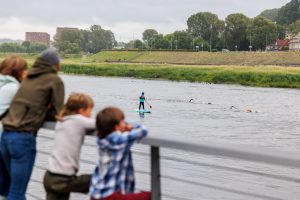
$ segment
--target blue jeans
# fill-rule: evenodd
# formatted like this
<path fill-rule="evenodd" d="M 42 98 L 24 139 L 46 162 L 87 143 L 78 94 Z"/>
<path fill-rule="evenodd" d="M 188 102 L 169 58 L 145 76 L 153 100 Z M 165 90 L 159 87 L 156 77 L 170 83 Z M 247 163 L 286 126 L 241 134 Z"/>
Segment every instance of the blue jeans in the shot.
<path fill-rule="evenodd" d="M 36 139 L 33 133 L 25 133 L 8 131 L 4 131 L 2 135 L 1 144 L 0 149 L 6 170 L 6 172 L 10 178 L 10 185 L 8 181 L 3 182 L 5 186 L 9 186 L 7 200 L 26 200 L 25 195 L 32 171 L 34 165 L 36 154 Z"/>

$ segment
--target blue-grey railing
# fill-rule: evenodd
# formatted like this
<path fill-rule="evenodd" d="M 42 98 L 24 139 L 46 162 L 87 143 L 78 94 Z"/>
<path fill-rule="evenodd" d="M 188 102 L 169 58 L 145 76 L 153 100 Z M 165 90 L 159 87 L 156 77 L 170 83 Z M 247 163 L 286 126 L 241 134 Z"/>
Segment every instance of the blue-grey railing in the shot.
<path fill-rule="evenodd" d="M 214 142 L 196 142 L 187 138 L 181 140 L 177 138 L 175 140 L 170 138 L 166 139 L 161 138 L 149 135 L 149 136 L 140 142 L 151 147 L 151 182 L 152 200 L 161 200 L 162 193 L 161 188 L 160 162 L 161 158 L 160 153 L 160 148 L 174 149 L 183 151 L 192 152 L 199 154 L 236 159 L 255 162 L 288 167 L 295 169 L 300 169 L 300 155 L 294 152 L 286 152 L 256 147 L 256 146 L 219 144 Z M 296 177 L 295 178 L 287 177 L 279 177 L 279 176 L 256 172 L 257 175 L 262 175 L 266 177 L 276 177 L 288 181 L 292 181 L 300 183 L 300 179 Z M 43 128 L 53 130 L 55 125 L 54 123 L 45 123 Z M 231 168 L 218 166 L 220 168 L 228 170 L 232 170 Z M 238 193 L 246 195 L 251 193 L 235 191 Z M 171 177 L 174 180 L 182 181 L 183 179 Z M 253 195 L 255 196 L 264 199 L 264 195 Z M 240 172 L 250 173 L 246 170 L 240 170 Z M 185 162 L 192 163 L 194 162 L 182 160 L 179 161 Z M 189 182 L 192 184 L 198 184 L 188 180 L 185 182 Z M 163 158 L 168 159 L 165 155 Z M 29 194 L 27 195 L 35 196 L 29 193 Z M 172 198 L 176 200 L 176 197 Z"/>

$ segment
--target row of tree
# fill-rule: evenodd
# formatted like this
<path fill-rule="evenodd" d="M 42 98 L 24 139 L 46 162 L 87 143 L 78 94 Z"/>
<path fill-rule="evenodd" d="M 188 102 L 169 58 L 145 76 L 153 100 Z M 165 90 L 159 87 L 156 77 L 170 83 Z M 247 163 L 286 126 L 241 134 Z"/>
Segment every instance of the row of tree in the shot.
<path fill-rule="evenodd" d="M 21 44 L 17 43 L 4 43 L 0 45 L 0 52 L 17 53 L 39 53 L 47 48 L 47 46 L 43 44 L 37 43 L 31 43 L 27 41 L 26 41 Z"/>
<path fill-rule="evenodd" d="M 146 48 L 153 49 L 181 49 L 216 50 L 226 49 L 235 50 L 247 50 L 251 49 L 256 50 L 262 50 L 266 48 L 266 46 L 275 42 L 276 38 L 283 38 L 285 35 L 285 28 L 280 25 L 278 25 L 266 18 L 260 16 L 252 19 L 240 13 L 228 15 L 224 21 L 220 20 L 217 15 L 207 12 L 200 12 L 189 17 L 187 21 L 188 30 L 182 31 L 176 31 L 173 33 L 164 35 L 159 33 L 153 29 L 148 29 L 143 32 L 143 41 L 139 40 L 131 41 L 129 46 L 140 49 Z"/>

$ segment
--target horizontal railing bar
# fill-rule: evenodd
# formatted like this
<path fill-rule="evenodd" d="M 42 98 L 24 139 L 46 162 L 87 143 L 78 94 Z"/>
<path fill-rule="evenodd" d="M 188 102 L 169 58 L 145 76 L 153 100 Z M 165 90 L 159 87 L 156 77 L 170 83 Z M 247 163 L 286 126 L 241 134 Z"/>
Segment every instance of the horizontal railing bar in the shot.
<path fill-rule="evenodd" d="M 178 197 L 171 195 L 166 194 L 162 194 L 163 197 L 172 198 L 170 199 L 177 200 L 190 200 L 192 199 L 181 198 L 183 197 Z"/>
<path fill-rule="evenodd" d="M 282 152 L 277 150 L 273 150 L 247 145 L 238 145 L 218 144 L 214 142 L 205 141 L 205 142 L 188 141 L 187 142 L 188 138 L 176 138 L 176 140 L 169 138 L 165 139 L 149 135 L 149 136 L 140 142 L 143 144 L 154 146 L 168 148 L 198 153 L 201 154 L 217 156 L 225 157 L 234 159 L 238 159 L 276 165 L 290 167 L 294 167 L 300 169 L 300 160 L 299 153 L 287 152 Z M 53 130 L 56 124 L 52 122 L 46 122 L 43 127 L 44 128 Z"/>
<path fill-rule="evenodd" d="M 218 165 L 209 164 L 193 161 L 183 159 L 179 158 L 175 158 L 168 156 L 161 156 L 162 159 L 171 161 L 184 163 L 199 166 L 204 167 L 217 169 L 229 171 L 239 173 L 247 174 L 257 176 L 262 176 L 267 178 L 271 178 L 279 180 L 295 182 L 300 183 L 300 178 L 297 178 L 280 175 L 276 175 L 260 172 L 252 171 L 248 170 L 229 167 Z"/>
<path fill-rule="evenodd" d="M 245 196 L 249 196 L 266 200 L 283 200 L 280 198 L 267 196 L 265 195 L 254 194 L 249 192 L 241 191 L 234 189 L 218 186 L 213 185 L 205 183 L 198 183 L 193 181 L 189 181 L 184 179 L 171 177 L 169 176 L 164 176 L 165 179 L 175 180 L 178 182 L 183 182 L 188 183 L 194 185 L 195 185 L 212 189 L 220 190 L 226 192 L 237 194 Z"/>
<path fill-rule="evenodd" d="M 261 172 L 257 172 L 248 170 L 240 169 L 235 168 L 209 164 L 192 161 L 187 160 L 185 159 L 175 158 L 168 156 L 161 156 L 162 159 L 172 161 L 185 163 L 199 166 L 204 167 L 212 168 L 241 173 L 257 176 L 261 176 L 274 179 L 288 181 L 300 183 L 300 178 L 297 178 L 279 175 L 274 175 Z M 141 152 L 133 151 L 134 154 L 145 156 L 149 156 L 151 154 Z M 39 136 L 42 138 L 53 139 L 53 137 L 43 136 Z M 39 151 L 40 152 L 43 154 L 49 155 L 50 153 Z M 91 145 L 89 146 L 97 147 L 97 145 Z M 90 164 L 95 164 L 93 163 L 87 163 Z"/>
<path fill-rule="evenodd" d="M 193 141 L 187 142 L 183 142 L 171 139 L 165 139 L 153 137 L 150 136 L 141 141 L 141 143 L 149 145 L 162 147 L 185 151 L 193 152 L 201 154 L 216 156 L 225 157 L 234 159 L 238 159 L 247 161 L 251 161 L 282 166 L 296 168 L 300 169 L 300 155 L 292 152 L 284 152 L 276 150 L 272 150 L 248 145 L 242 145 L 244 146 L 234 144 L 230 145 L 211 142 L 208 141 L 204 142 L 197 142 Z"/>

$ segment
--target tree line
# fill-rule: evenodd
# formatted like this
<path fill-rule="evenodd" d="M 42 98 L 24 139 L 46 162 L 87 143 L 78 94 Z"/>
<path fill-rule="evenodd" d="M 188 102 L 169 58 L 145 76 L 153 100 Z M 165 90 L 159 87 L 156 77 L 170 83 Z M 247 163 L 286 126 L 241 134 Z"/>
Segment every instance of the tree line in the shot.
<path fill-rule="evenodd" d="M 228 15 L 224 21 L 219 19 L 217 15 L 209 12 L 200 12 L 190 16 L 187 21 L 187 29 L 175 31 L 169 34 L 162 34 L 154 29 L 146 29 L 142 35 L 142 40 L 133 40 L 122 44 L 117 42 L 112 31 L 103 29 L 98 25 L 91 26 L 90 30 L 67 30 L 62 32 L 59 36 L 54 38 L 54 45 L 60 52 L 69 54 L 83 52 L 96 53 L 104 49 L 111 49 L 117 46 L 122 46 L 126 48 L 153 50 L 159 49 L 164 50 L 188 50 L 211 51 L 216 51 L 224 49 L 244 51 L 250 48 L 254 50 L 264 50 L 268 44 L 273 44 L 277 38 L 283 38 L 285 34 L 285 30 L 283 26 L 278 25 L 265 17 L 259 16 L 252 19 L 240 13 Z"/>
<path fill-rule="evenodd" d="M 219 19 L 217 15 L 209 12 L 200 12 L 189 17 L 187 21 L 187 30 L 180 31 L 176 31 L 173 33 L 164 35 L 159 33 L 153 29 L 148 29 L 143 32 L 143 41 L 137 40 L 133 42 L 135 48 L 142 49 L 140 48 L 155 49 L 190 49 L 202 51 L 215 51 L 225 49 L 240 51 L 245 51 L 250 49 L 255 50 L 264 50 L 267 45 L 275 43 L 276 38 L 285 38 L 285 29 L 265 17 L 259 16 L 252 19 L 240 13 L 232 14 L 228 15 L 224 21 Z"/>
<path fill-rule="evenodd" d="M 31 43 L 27 41 L 24 41 L 24 42 L 20 44 L 21 43 L 12 43 L 14 42 L 2 43 L 0 46 L 0 52 L 11 53 L 39 53 L 44 50 L 48 48 L 47 47 L 45 44 L 37 43 Z"/>

